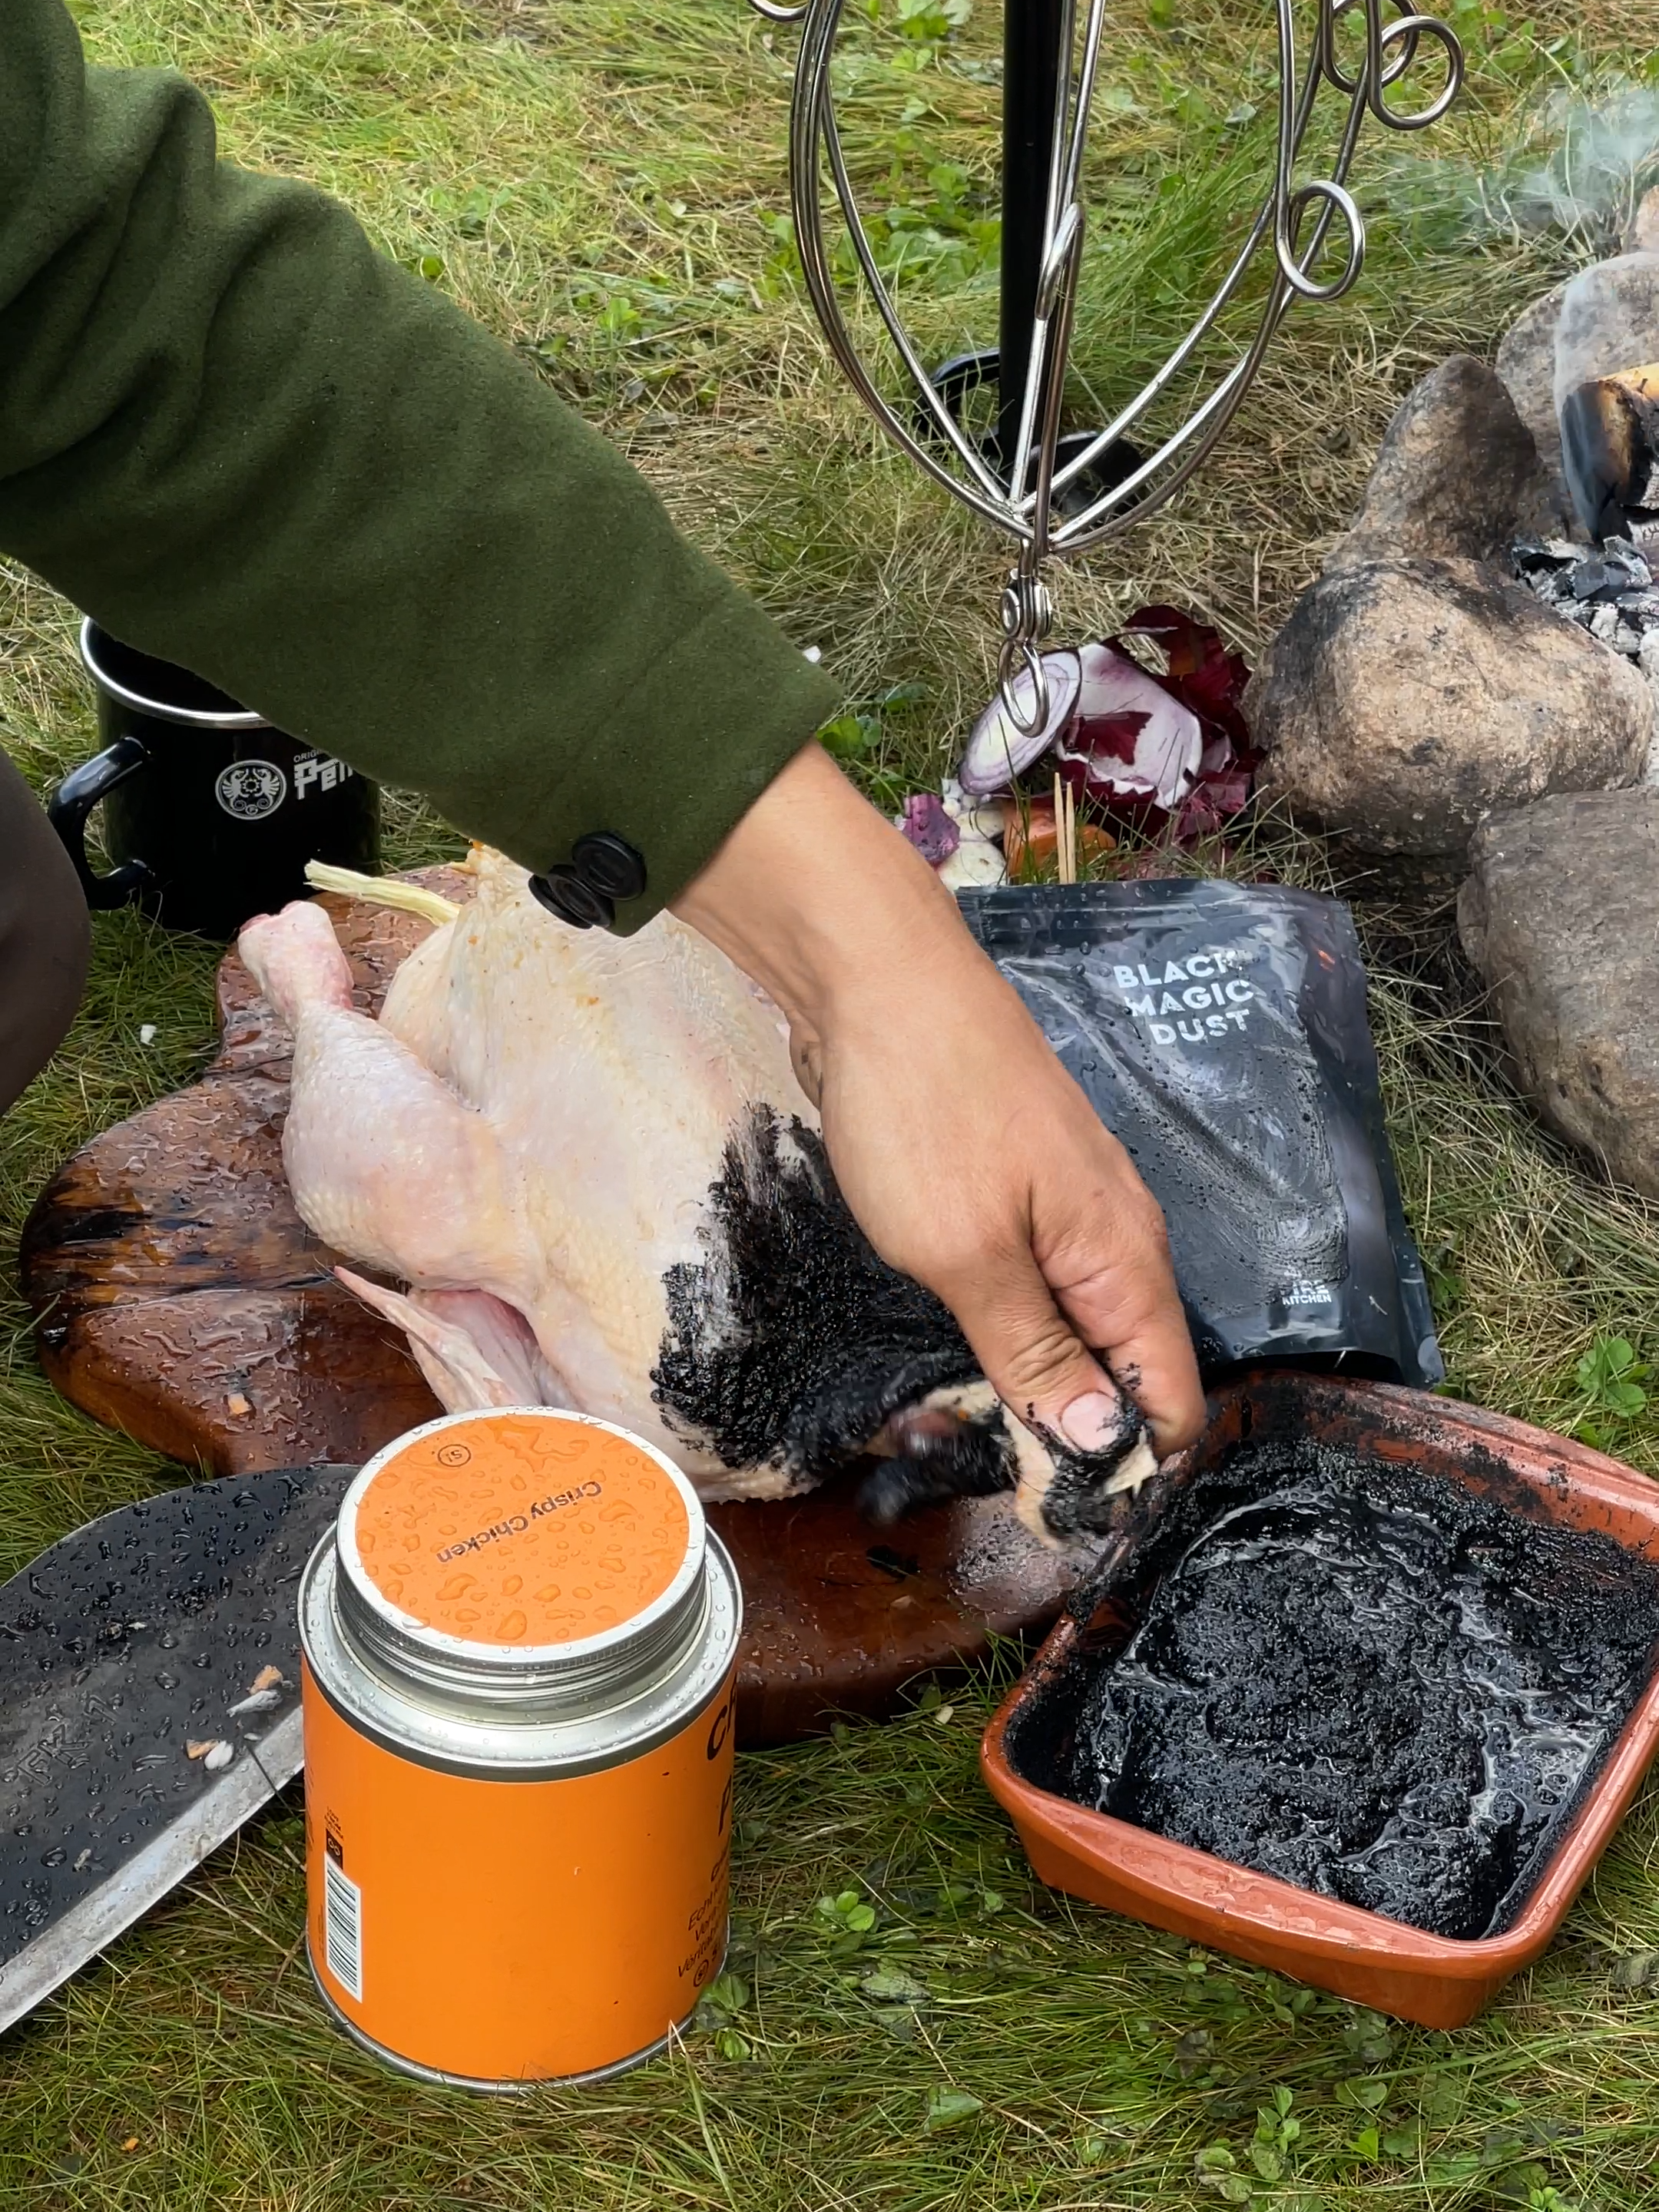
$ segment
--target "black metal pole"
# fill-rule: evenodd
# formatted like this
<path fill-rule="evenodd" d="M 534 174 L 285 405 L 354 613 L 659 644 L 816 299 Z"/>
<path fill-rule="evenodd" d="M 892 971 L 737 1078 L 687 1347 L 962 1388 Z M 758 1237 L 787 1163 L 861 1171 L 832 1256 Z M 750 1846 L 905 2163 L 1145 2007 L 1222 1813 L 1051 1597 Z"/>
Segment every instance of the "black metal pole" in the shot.
<path fill-rule="evenodd" d="M 956 356 L 934 372 L 933 384 L 961 421 L 968 396 L 995 378 L 999 386 L 995 436 L 982 441 L 982 451 L 1006 474 L 1012 469 L 1023 407 L 1042 258 L 1054 131 L 1054 110 L 1060 70 L 1070 68 L 1071 55 L 1062 52 L 1064 0 L 1004 0 L 1002 219 L 999 348 Z M 1103 491 L 1139 468 L 1142 458 L 1128 440 L 1119 439 L 1055 497 L 1055 509 L 1061 516 L 1079 513 Z M 1055 457 L 1062 465 L 1078 458 L 1092 441 L 1093 433 L 1081 429 L 1060 434 Z M 930 416 L 919 406 L 915 421 L 920 436 L 934 434 Z"/>
<path fill-rule="evenodd" d="M 1063 0 L 1005 0 L 1001 262 L 998 444 L 1004 467 L 1012 467 L 1023 404 L 1041 264 L 1054 137 L 1054 109 L 1062 59 Z"/>

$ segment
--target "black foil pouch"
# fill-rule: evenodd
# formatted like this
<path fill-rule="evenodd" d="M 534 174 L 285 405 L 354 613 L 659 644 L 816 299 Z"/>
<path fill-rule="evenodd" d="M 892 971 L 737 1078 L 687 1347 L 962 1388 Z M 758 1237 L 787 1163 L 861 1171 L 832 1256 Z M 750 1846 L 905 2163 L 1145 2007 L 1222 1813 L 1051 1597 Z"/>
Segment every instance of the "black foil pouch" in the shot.
<path fill-rule="evenodd" d="M 1200 1363 L 1207 1373 L 1277 1360 L 1431 1388 L 1444 1376 L 1422 1266 L 1407 1224 L 1382 1121 L 1376 1060 L 1365 1012 L 1365 978 L 1350 914 L 1340 902 L 1284 886 L 1176 879 L 965 891 L 959 902 L 973 934 L 1019 992 L 1054 1049 L 1131 1157 L 1166 1214 L 1177 1279 Z"/>

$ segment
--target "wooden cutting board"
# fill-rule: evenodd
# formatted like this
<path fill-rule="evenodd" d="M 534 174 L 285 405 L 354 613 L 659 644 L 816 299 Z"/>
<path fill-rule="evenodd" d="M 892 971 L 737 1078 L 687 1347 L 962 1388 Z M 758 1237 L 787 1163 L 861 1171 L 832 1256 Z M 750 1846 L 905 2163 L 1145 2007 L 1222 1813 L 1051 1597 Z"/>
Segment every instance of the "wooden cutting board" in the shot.
<path fill-rule="evenodd" d="M 397 1333 L 334 1281 L 335 1255 L 308 1231 L 294 1210 L 280 1157 L 292 1041 L 233 951 L 217 975 L 222 1048 L 198 1082 L 100 1134 L 70 1159 L 44 1191 L 25 1228 L 21 1263 L 44 1369 L 58 1390 L 98 1419 L 212 1475 L 363 1460 L 397 1435 L 441 1412 Z M 984 1650 L 991 1636 L 1038 1629 L 1055 1617 L 1069 1583 L 1062 1565 L 1015 1523 L 1006 1500 L 975 1500 L 920 1511 L 890 1531 L 873 1528 L 857 1514 L 850 1474 L 799 1500 L 712 1507 L 709 1518 L 735 1557 L 745 1593 L 746 1624 L 739 1664 L 739 1721 L 745 1741 L 781 1741 L 821 1729 L 836 1712 L 885 1713 L 917 1674 L 959 1666 Z M 377 1013 L 392 973 L 431 926 L 420 918 L 327 897 L 363 1012 Z M 463 872 L 434 868 L 413 878 L 456 900 L 471 896 Z"/>

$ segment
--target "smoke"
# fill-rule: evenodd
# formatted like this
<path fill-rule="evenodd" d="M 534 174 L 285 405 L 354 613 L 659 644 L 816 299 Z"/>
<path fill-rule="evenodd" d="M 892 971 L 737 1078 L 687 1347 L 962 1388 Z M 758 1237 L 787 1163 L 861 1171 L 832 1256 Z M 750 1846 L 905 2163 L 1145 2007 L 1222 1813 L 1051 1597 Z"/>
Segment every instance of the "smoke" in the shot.
<path fill-rule="evenodd" d="M 1589 92 L 1556 92 L 1535 109 L 1499 161 L 1481 171 L 1455 157 L 1399 161 L 1384 184 L 1383 195 L 1389 208 L 1420 230 L 1441 230 L 1447 240 L 1556 233 L 1587 258 L 1618 252 L 1645 191 L 1659 183 L 1659 89 L 1617 78 Z"/>
<path fill-rule="evenodd" d="M 1552 228 L 1601 250 L 1616 245 L 1628 228 L 1644 191 L 1659 179 L 1659 90 L 1627 83 L 1599 101 L 1557 94 L 1546 113 L 1544 129 L 1554 143 L 1547 160 L 1510 178 L 1495 178 L 1492 205 L 1517 227 L 1534 233 Z"/>

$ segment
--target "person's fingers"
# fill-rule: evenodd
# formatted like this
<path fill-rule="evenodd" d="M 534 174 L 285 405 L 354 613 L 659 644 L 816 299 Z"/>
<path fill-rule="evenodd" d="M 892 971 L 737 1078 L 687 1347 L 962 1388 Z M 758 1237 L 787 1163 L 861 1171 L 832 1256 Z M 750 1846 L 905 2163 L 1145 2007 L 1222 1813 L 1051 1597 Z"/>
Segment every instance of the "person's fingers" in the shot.
<path fill-rule="evenodd" d="M 1110 1526 L 1119 1492 L 1138 1486 L 1157 1466 L 1139 1407 L 1122 1393 L 1080 1341 L 1056 1305 L 1028 1247 L 1002 1255 L 1000 1263 L 961 1279 L 951 1302 L 989 1382 L 1036 1443 L 1036 1449 L 1020 1447 L 1017 1510 L 1037 1535 L 1060 1541 Z"/>
<path fill-rule="evenodd" d="M 1092 1464 L 1073 1471 L 1073 1483 L 1103 1495 L 1146 1425 L 1159 1458 L 1194 1440 L 1203 1426 L 1204 1401 L 1196 1362 L 1168 1258 L 1161 1217 L 1147 1200 L 1148 1218 L 1115 1224 L 1115 1234 L 1079 1238 L 1079 1255 L 1063 1248 L 1047 1275 L 1030 1243 L 988 1256 L 940 1286 L 1000 1398 L 1063 1458 L 1073 1453 Z"/>
<path fill-rule="evenodd" d="M 1148 1423 L 1160 1458 L 1194 1443 L 1204 1426 L 1205 1399 L 1194 1348 L 1174 1277 L 1162 1213 L 1136 1182 L 1131 1196 L 1121 1197 L 1110 1223 L 1075 1214 L 1060 1240 L 1051 1243 L 1037 1232 L 1037 1257 L 1047 1287 L 1079 1338 L 1103 1353 L 1115 1382 L 1132 1396 Z M 1100 1449 L 1086 1439 L 1114 1431 L 1115 1416 L 1109 1405 L 1072 1401 L 1061 1410 L 1057 1425 L 1078 1449 Z"/>
<path fill-rule="evenodd" d="M 1175 1283 L 1162 1213 L 1105 1133 L 1093 1131 L 1052 1182 L 1045 1175 L 1000 1236 L 933 1274 L 933 1286 L 951 1307 L 996 1393 L 1042 1448 L 1023 1456 L 1019 1509 L 1037 1533 L 1061 1538 L 1110 1525 L 1118 1493 L 1145 1480 L 1159 1459 L 1194 1439 L 1201 1429 L 1205 1406 L 1195 1358 Z"/>
<path fill-rule="evenodd" d="M 1111 1379 L 1062 1315 L 1028 1247 L 981 1255 L 977 1265 L 935 1286 L 950 1305 L 987 1377 L 1003 1402 L 1030 1428 L 1061 1432 L 1080 1451 L 1111 1450 L 1133 1422 Z M 1067 1413 L 1075 1413 L 1081 1433 L 1073 1437 L 1065 1424 Z"/>

